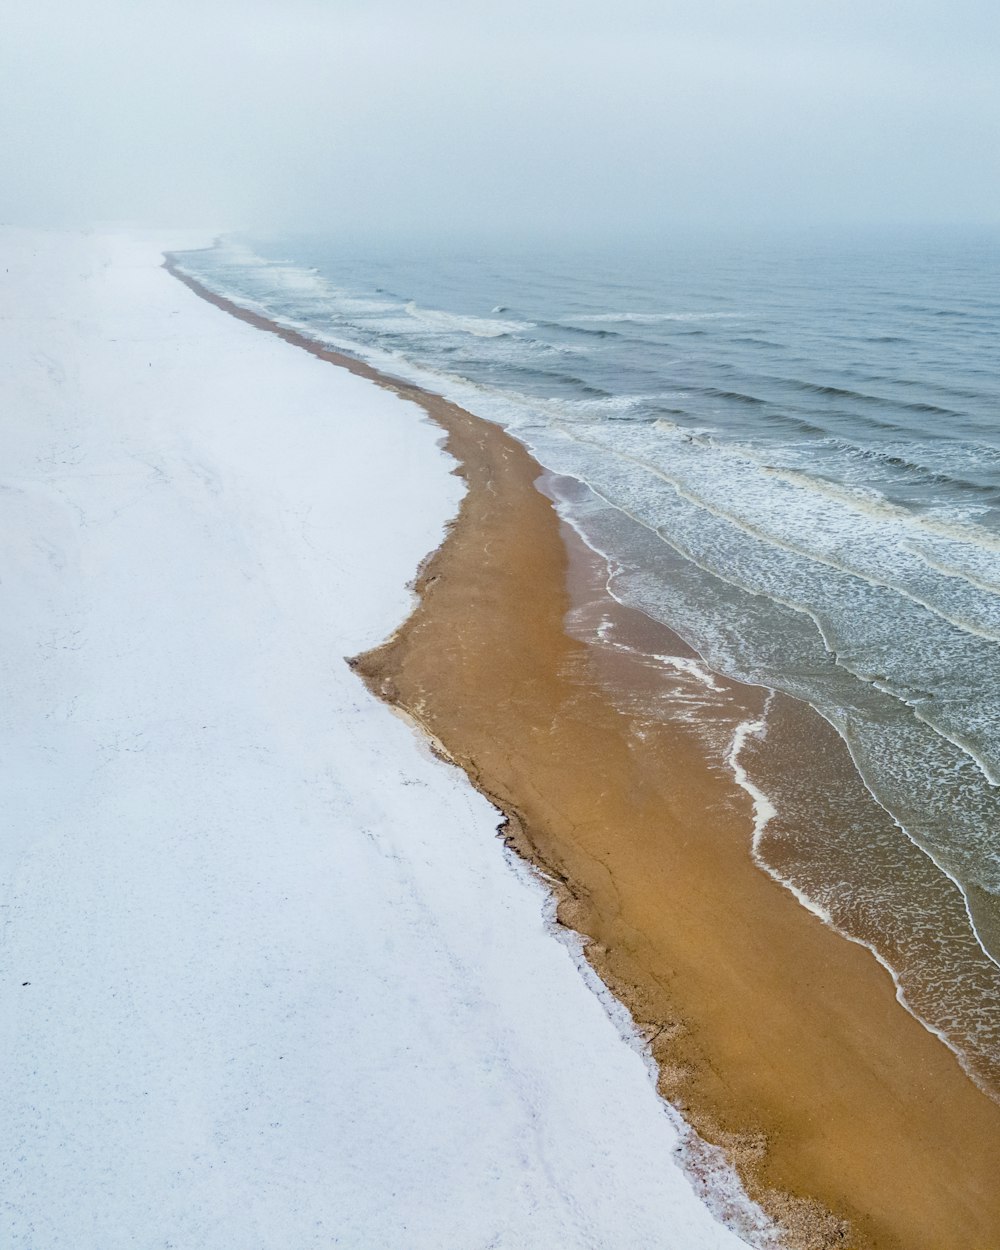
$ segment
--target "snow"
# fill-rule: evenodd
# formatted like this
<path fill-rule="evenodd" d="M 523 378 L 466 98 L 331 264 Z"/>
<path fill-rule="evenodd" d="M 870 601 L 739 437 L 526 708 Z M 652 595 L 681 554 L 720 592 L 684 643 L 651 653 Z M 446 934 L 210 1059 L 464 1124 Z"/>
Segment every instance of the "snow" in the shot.
<path fill-rule="evenodd" d="M 434 430 L 413 405 L 212 309 L 160 269 L 161 250 L 190 240 L 129 234 L 44 234 L 0 232 L 0 590 L 0 1063 L 0 1244 L 13 1250 L 310 1250 L 314 1247 L 732 1248 L 743 1245 L 702 1207 L 675 1161 L 679 1138 L 645 1068 L 550 927 L 543 890 L 494 837 L 496 814 L 457 771 L 435 759 L 411 728 L 369 696 L 342 659 L 383 638 L 408 612 L 407 582 L 455 509 L 460 492 Z"/>

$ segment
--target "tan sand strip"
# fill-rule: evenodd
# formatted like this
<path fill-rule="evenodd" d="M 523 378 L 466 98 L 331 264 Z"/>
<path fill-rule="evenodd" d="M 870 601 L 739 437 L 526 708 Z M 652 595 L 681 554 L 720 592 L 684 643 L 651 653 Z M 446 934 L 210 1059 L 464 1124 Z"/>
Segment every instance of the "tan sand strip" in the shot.
<path fill-rule="evenodd" d="M 441 428 L 469 490 L 444 542 L 419 573 L 415 613 L 385 645 L 351 662 L 373 690 L 412 716 L 507 816 L 508 841 L 554 881 L 561 921 L 587 937 L 588 960 L 650 1036 L 663 1092 L 709 1141 L 726 1145 L 751 1194 L 787 1226 L 789 1245 L 918 1250 L 996 1250 L 1000 1245 L 1000 1108 L 966 1078 L 953 1055 L 897 1003 L 891 978 L 866 950 L 839 937 L 753 864 L 750 856 L 751 802 L 706 750 L 706 726 L 722 735 L 760 710 L 762 692 L 719 679 L 698 705 L 689 681 L 649 662 L 650 653 L 691 654 L 672 633 L 603 595 L 604 567 L 564 525 L 538 484 L 542 471 L 522 446 L 500 429 L 436 397 L 248 313 L 177 273 L 192 289 L 226 311 L 416 401 Z M 796 768 L 845 750 L 834 732 L 812 710 L 784 699 L 772 714 L 795 719 Z M 566 630 L 567 613 L 582 607 L 605 615 L 630 649 L 590 645 Z"/>

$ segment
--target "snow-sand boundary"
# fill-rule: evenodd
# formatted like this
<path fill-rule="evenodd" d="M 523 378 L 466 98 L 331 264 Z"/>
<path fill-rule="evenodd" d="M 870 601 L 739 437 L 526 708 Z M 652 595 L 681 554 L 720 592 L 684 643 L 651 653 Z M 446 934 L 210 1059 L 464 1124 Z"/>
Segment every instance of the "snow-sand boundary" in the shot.
<path fill-rule="evenodd" d="M 3 683 L 2 988 L 4 1243 L 22 1250 L 105 1250 L 115 1246 L 250 1247 L 735 1247 L 741 1243 L 711 1218 L 671 1159 L 680 1137 L 652 1090 L 646 1068 L 549 932 L 542 888 L 506 863 L 490 806 L 368 694 L 339 658 L 375 644 L 407 614 L 412 571 L 438 541 L 460 495 L 434 429 L 405 401 L 216 313 L 160 269 L 162 248 L 189 239 L 3 233 L 3 583 L 8 603 L 0 656 Z"/>

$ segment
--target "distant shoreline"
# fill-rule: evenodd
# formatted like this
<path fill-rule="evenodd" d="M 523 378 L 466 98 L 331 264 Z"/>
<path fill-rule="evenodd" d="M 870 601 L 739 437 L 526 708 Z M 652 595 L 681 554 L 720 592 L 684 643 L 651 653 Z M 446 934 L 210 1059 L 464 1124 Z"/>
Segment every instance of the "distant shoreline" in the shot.
<path fill-rule="evenodd" d="M 588 959 L 647 1035 L 660 1070 L 660 1090 L 708 1140 L 725 1146 L 753 1197 L 786 1226 L 789 1246 L 905 1247 L 914 1250 L 987 1245 L 1000 1228 L 1000 1109 L 974 1088 L 951 1054 L 896 1002 L 892 981 L 866 951 L 843 940 L 755 867 L 749 852 L 748 796 L 711 768 L 689 723 L 690 679 L 649 666 L 650 654 L 691 655 L 676 636 L 602 593 L 605 571 L 536 487 L 542 468 L 507 433 L 447 402 L 219 297 L 179 270 L 168 255 L 165 267 L 195 293 L 236 317 L 417 402 L 442 429 L 469 489 L 456 523 L 416 581 L 420 603 L 390 641 L 353 662 L 372 690 L 410 714 L 508 817 L 507 840 L 551 880 L 562 921 L 589 939 Z M 698 711 L 727 731 L 758 714 L 759 693 L 711 674 L 716 696 Z M 787 700 L 781 711 L 783 732 L 818 749 L 808 710 Z M 587 638 L 599 616 L 610 621 L 627 646 L 608 649 Z M 571 638 L 564 625 L 569 610 L 584 624 Z"/>

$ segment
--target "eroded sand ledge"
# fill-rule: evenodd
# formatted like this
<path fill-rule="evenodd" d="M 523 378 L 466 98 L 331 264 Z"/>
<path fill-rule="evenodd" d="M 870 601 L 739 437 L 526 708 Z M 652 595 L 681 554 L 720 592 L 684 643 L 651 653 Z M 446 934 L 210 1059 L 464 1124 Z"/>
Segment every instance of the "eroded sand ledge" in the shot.
<path fill-rule="evenodd" d="M 749 855 L 750 800 L 707 759 L 697 737 L 677 719 L 650 716 L 651 704 L 668 709 L 671 693 L 641 657 L 641 650 L 679 650 L 684 645 L 637 614 L 606 605 L 642 646 L 611 655 L 567 635 L 565 617 L 574 604 L 601 593 L 602 570 L 565 528 L 538 483 L 541 470 L 522 446 L 496 426 L 220 299 L 178 272 L 192 289 L 233 314 L 414 400 L 440 425 L 469 488 L 457 520 L 417 578 L 418 606 L 390 641 L 353 662 L 370 687 L 418 721 L 508 818 L 507 840 L 554 881 L 561 921 L 589 938 L 587 958 L 651 1038 L 663 1092 L 709 1140 L 728 1146 L 750 1192 L 789 1228 L 789 1244 L 929 1250 L 972 1250 L 997 1244 L 1000 1233 L 1000 1108 L 973 1086 L 950 1053 L 897 1004 L 891 979 L 866 951 L 839 938 L 754 866 Z M 817 717 L 792 704 L 778 713 L 800 719 L 797 741 L 826 756 L 840 741 Z M 717 715 L 734 723 L 759 710 L 760 693 L 720 680 Z"/>

